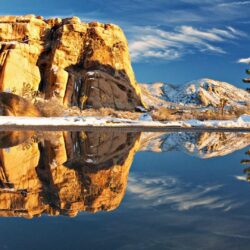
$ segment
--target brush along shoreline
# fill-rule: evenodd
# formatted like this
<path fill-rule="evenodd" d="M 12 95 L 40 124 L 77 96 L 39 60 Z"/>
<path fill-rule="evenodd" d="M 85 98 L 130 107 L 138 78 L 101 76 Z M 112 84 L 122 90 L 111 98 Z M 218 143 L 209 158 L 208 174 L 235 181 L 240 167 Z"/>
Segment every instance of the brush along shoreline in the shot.
<path fill-rule="evenodd" d="M 152 129 L 159 130 L 178 129 L 182 129 L 193 130 L 191 129 L 204 130 L 225 130 L 250 131 L 250 115 L 243 115 L 238 118 L 233 120 L 209 120 L 205 121 L 193 120 L 168 121 L 162 122 L 157 121 L 137 120 L 123 119 L 119 118 L 107 117 L 90 116 L 86 117 L 77 116 L 59 117 L 24 117 L 4 116 L 0 116 L 0 130 L 16 129 L 47 130 L 56 130 L 62 129 L 71 130 L 89 128 L 114 128 L 127 129 L 131 128 L 137 129 L 148 130 Z"/>

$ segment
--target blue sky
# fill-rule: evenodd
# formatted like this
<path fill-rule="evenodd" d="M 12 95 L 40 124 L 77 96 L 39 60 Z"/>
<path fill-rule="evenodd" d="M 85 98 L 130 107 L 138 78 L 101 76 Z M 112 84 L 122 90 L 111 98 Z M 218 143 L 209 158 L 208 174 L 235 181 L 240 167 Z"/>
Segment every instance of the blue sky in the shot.
<path fill-rule="evenodd" d="M 245 77 L 244 71 L 247 66 L 237 60 L 250 58 L 250 1 L 218 0 L 138 0 L 121 0 L 117 1 L 109 0 L 102 1 L 98 0 L 90 0 L 86 1 L 80 0 L 42 0 L 1 0 L 1 6 L 0 15 L 18 15 L 32 13 L 46 17 L 57 16 L 78 16 L 84 21 L 91 21 L 96 20 L 101 22 L 118 24 L 122 27 L 128 39 L 131 53 L 133 66 L 138 82 L 153 82 L 157 81 L 170 82 L 176 84 L 182 84 L 188 81 L 200 78 L 207 77 L 219 80 L 227 81 L 241 87 L 247 87 L 241 83 L 241 78 Z M 249 60 L 241 60 L 245 63 Z"/>

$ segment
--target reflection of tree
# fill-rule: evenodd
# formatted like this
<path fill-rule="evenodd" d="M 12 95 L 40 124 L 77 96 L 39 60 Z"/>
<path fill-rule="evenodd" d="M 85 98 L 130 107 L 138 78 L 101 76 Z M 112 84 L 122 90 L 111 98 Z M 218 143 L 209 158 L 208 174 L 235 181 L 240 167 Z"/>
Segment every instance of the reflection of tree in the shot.
<path fill-rule="evenodd" d="M 248 151 L 247 150 L 245 154 L 248 156 L 247 160 L 246 158 L 242 160 L 241 159 L 241 164 L 246 166 L 244 170 L 244 172 L 246 175 L 247 180 L 250 182 L 250 148 Z"/>
<path fill-rule="evenodd" d="M 96 132 L 88 133 L 80 132 L 59 132 L 46 136 L 38 141 L 33 137 L 17 132 L 2 134 L 0 138 L 3 138 L 0 151 L 0 216 L 20 216 L 29 217 L 38 216 L 42 214 L 75 216 L 80 211 L 88 211 L 95 212 L 103 210 L 111 210 L 116 208 L 120 203 L 124 195 L 129 171 L 134 155 L 138 148 L 140 135 L 139 133 L 132 133 L 110 132 L 106 133 Z M 8 144 L 8 148 L 4 147 Z"/>

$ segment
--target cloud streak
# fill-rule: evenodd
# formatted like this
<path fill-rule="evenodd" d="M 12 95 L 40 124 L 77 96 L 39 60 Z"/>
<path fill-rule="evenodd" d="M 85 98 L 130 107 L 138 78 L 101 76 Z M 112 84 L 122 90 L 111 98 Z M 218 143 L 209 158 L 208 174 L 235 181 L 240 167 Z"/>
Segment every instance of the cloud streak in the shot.
<path fill-rule="evenodd" d="M 205 30 L 200 29 L 190 26 L 183 26 L 178 27 L 171 31 L 169 31 L 159 28 L 149 26 L 145 27 L 133 27 L 129 29 L 129 45 L 131 54 L 133 61 L 146 61 L 153 58 L 163 60 L 173 60 L 181 58 L 184 54 L 198 52 L 196 51 L 215 53 L 219 54 L 226 53 L 222 47 L 217 44 L 219 44 L 233 40 L 246 35 L 242 32 L 237 30 L 232 27 L 227 27 L 223 29 L 214 28 Z"/>
<path fill-rule="evenodd" d="M 230 7 L 235 6 L 250 5 L 250 1 L 233 1 L 235 2 L 223 3 L 219 4 L 220 7 L 228 7 L 229 6 Z"/>

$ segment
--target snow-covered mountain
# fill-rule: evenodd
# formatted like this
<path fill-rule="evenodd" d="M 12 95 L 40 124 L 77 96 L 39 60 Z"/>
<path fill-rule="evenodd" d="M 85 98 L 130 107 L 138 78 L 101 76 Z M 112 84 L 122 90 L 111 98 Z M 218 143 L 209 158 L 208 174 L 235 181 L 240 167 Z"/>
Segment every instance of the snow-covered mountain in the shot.
<path fill-rule="evenodd" d="M 228 83 L 209 79 L 201 79 L 199 80 L 192 81 L 184 85 L 179 87 L 175 87 L 169 84 L 160 83 L 146 84 L 142 84 L 142 88 L 144 88 L 143 95 L 147 90 L 147 95 L 143 97 L 144 102 L 149 102 L 152 106 L 152 99 L 150 99 L 149 94 L 150 92 L 153 98 L 157 98 L 163 101 L 166 101 L 166 104 L 173 103 L 188 105 L 192 105 L 209 106 L 207 105 L 218 106 L 223 98 L 227 100 L 227 106 L 238 107 L 244 107 L 250 104 L 250 93 L 242 89 L 236 87 Z M 156 101 L 156 105 L 158 104 Z"/>

